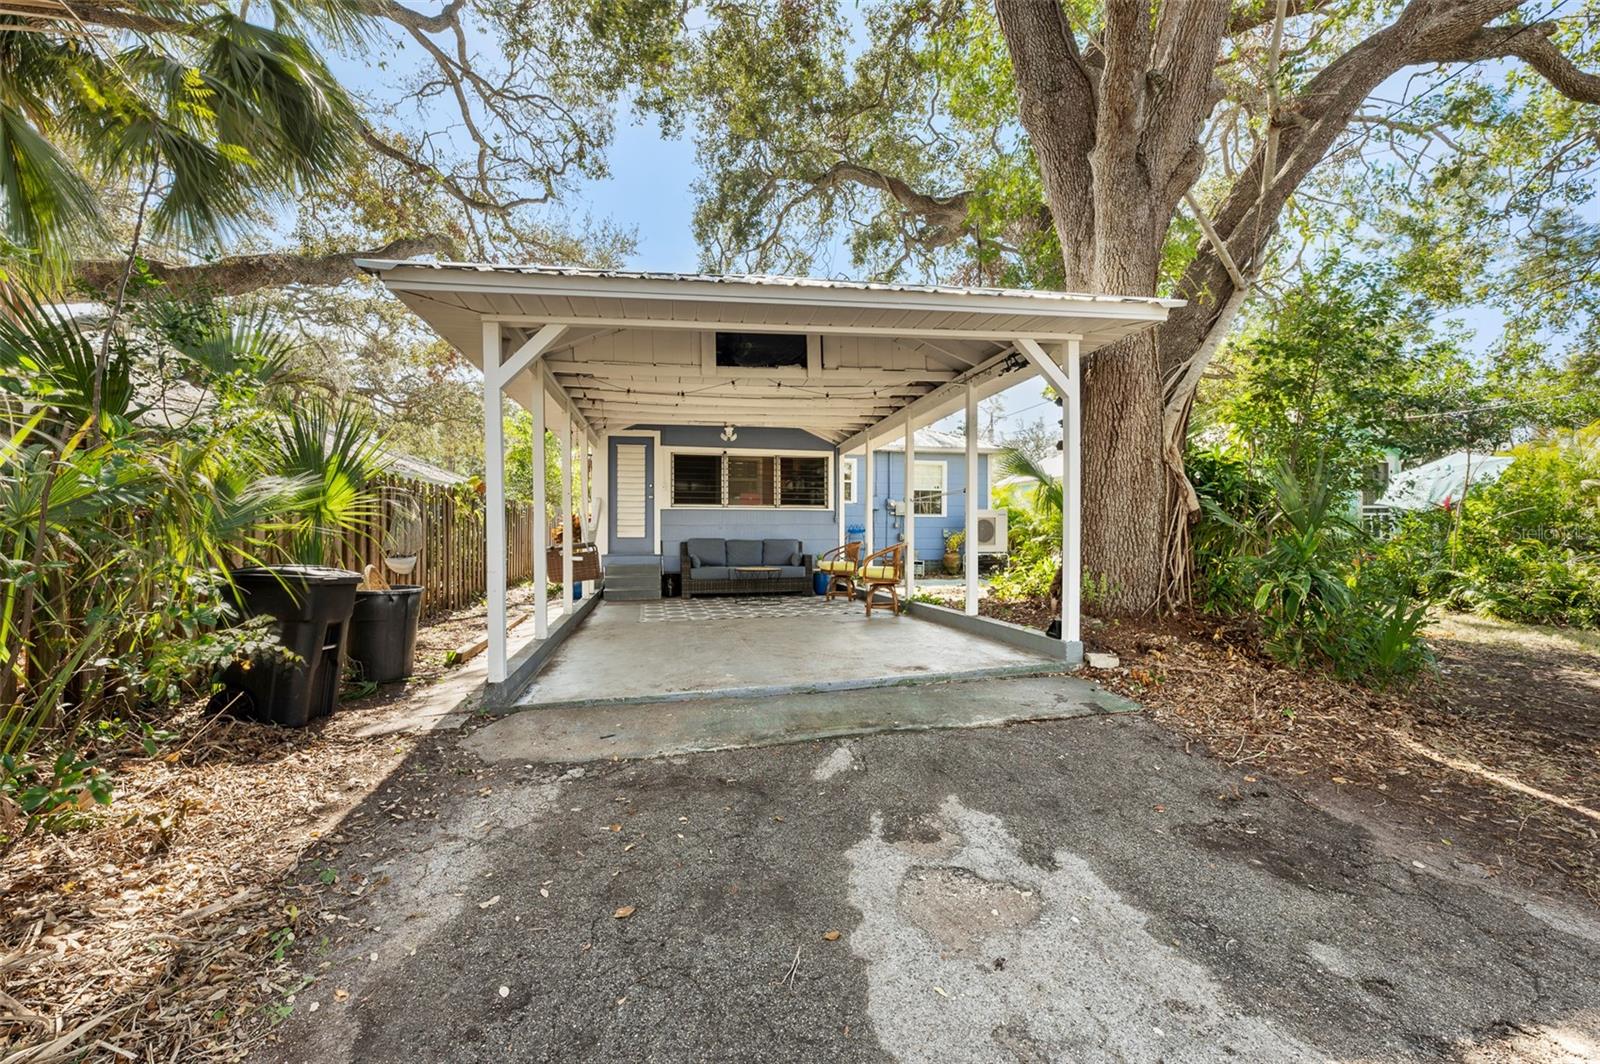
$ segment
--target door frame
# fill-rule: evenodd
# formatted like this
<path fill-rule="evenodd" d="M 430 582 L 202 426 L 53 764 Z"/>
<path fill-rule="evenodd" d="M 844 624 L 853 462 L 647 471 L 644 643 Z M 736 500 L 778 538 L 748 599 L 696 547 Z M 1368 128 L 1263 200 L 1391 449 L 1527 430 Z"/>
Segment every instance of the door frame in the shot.
<path fill-rule="evenodd" d="M 640 440 L 648 444 L 650 452 L 646 459 L 647 485 L 647 514 L 651 525 L 645 538 L 652 554 L 660 556 L 662 539 L 661 518 L 662 454 L 661 435 L 658 430 L 640 429 L 607 432 L 604 437 L 607 486 L 611 496 L 608 500 L 610 512 L 607 517 L 605 530 L 609 553 L 618 553 L 616 530 L 617 505 L 615 494 L 615 479 L 616 473 L 614 444 L 618 441 Z"/>

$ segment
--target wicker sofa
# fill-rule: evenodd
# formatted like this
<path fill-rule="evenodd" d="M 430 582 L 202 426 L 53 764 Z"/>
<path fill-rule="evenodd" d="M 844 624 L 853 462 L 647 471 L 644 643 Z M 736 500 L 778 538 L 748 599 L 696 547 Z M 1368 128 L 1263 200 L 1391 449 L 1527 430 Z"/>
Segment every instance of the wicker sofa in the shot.
<path fill-rule="evenodd" d="M 801 541 L 789 539 L 735 540 L 692 538 L 680 543 L 680 570 L 682 597 L 713 594 L 755 594 L 811 592 L 814 567 L 814 557 L 805 553 Z"/>

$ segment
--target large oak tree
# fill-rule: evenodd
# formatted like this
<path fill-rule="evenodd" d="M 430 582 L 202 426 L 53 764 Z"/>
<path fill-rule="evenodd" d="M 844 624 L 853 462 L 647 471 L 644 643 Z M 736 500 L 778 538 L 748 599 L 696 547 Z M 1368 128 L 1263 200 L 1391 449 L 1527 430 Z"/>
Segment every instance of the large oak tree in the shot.
<path fill-rule="evenodd" d="M 1188 582 L 1187 526 L 1196 503 L 1183 472 L 1182 450 L 1196 388 L 1220 342 L 1283 242 L 1283 225 L 1371 223 L 1334 183 L 1359 162 L 1368 188 L 1380 172 L 1427 171 L 1409 216 L 1420 244 L 1473 213 L 1567 227 L 1563 267 L 1581 266 L 1600 239 L 1569 208 L 1590 203 L 1600 100 L 1595 4 L 1554 17 L 1539 3 L 1510 0 L 1234 0 L 886 0 L 852 28 L 829 3 L 710 4 L 706 28 L 682 32 L 666 112 L 694 116 L 704 172 L 696 224 L 710 267 L 812 270 L 843 240 L 856 264 L 887 277 L 908 272 L 1141 295 L 1163 291 L 1188 300 L 1162 327 L 1098 353 L 1086 369 L 1085 559 L 1118 611 L 1143 611 L 1182 602 Z M 1500 171 L 1555 190 L 1568 208 L 1518 206 L 1475 155 L 1526 112 L 1556 116 Z M 1460 201 L 1453 215 L 1437 204 L 1445 188 Z"/>

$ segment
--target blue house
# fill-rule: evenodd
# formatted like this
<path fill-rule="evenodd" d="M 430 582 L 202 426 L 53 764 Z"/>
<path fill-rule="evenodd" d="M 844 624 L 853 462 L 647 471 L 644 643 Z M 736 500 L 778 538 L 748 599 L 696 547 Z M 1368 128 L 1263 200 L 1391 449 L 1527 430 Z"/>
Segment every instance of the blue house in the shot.
<path fill-rule="evenodd" d="M 839 506 L 842 498 L 846 529 L 866 528 L 864 454 L 840 455 L 832 443 L 797 428 L 737 427 L 731 439 L 717 426 L 659 425 L 618 430 L 607 437 L 607 498 L 615 501 L 606 519 L 608 554 L 623 557 L 659 556 L 665 573 L 679 570 L 679 544 L 695 537 L 736 539 L 798 538 L 814 556 L 839 545 Z M 937 568 L 947 534 L 964 527 L 967 492 L 964 441 L 956 435 L 921 428 L 916 435 L 917 558 Z M 871 513 L 874 544 L 880 548 L 903 539 L 906 480 L 903 443 L 876 450 Z M 979 509 L 988 509 L 989 464 L 997 446 L 979 443 Z"/>
<path fill-rule="evenodd" d="M 968 498 L 976 498 L 978 510 L 990 509 L 991 457 L 1002 448 L 979 439 L 979 479 L 976 492 L 968 493 L 964 437 L 927 428 L 916 431 L 916 557 L 930 569 L 938 567 L 946 536 L 964 528 Z M 903 502 L 907 496 L 904 445 L 899 440 L 874 453 L 873 497 L 871 509 L 872 541 L 879 548 L 902 540 L 904 523 Z M 842 473 L 847 528 L 866 528 L 868 516 L 865 498 L 864 454 L 844 455 Z"/>

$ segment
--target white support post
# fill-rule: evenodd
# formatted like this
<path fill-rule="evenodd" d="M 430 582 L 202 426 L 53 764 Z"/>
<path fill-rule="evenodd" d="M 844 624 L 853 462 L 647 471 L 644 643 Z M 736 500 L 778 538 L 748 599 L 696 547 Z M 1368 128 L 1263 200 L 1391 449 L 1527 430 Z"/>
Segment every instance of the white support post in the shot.
<path fill-rule="evenodd" d="M 915 593 L 915 571 L 916 557 L 915 534 L 915 431 L 912 419 L 908 416 L 905 421 L 904 436 L 905 471 L 904 508 L 905 574 L 905 595 L 908 602 Z"/>
<path fill-rule="evenodd" d="M 875 550 L 875 517 L 874 455 L 870 439 L 865 442 L 863 462 L 863 487 L 865 503 L 865 517 L 864 550 L 863 557 L 871 555 Z"/>
<path fill-rule="evenodd" d="M 549 578 L 547 554 L 548 542 L 548 505 L 544 455 L 547 424 L 545 369 L 539 365 L 534 372 L 534 387 L 532 410 L 532 439 L 533 513 L 534 524 L 533 533 L 534 632 L 536 639 L 545 639 L 548 633 L 548 589 Z"/>
<path fill-rule="evenodd" d="M 849 459 L 843 451 L 837 453 L 836 466 L 836 491 L 838 544 L 842 545 L 846 540 L 846 515 L 845 492 L 844 488 L 845 480 L 844 474 L 845 464 Z"/>
<path fill-rule="evenodd" d="M 563 618 L 570 618 L 574 602 L 573 587 L 572 518 L 573 490 L 573 443 L 574 421 L 570 401 L 563 404 L 563 423 L 559 440 L 561 451 L 561 493 L 562 545 L 562 590 Z"/>
<path fill-rule="evenodd" d="M 507 677 L 506 570 L 506 545 L 501 356 L 502 352 L 501 328 L 499 322 L 484 322 L 482 326 L 482 363 L 484 371 L 483 399 L 486 525 L 485 531 L 487 626 L 487 679 L 489 683 L 503 683 Z"/>
<path fill-rule="evenodd" d="M 1063 399 L 1063 559 L 1062 634 L 1069 656 L 1081 653 L 1081 612 L 1082 435 L 1080 344 L 1079 340 L 1068 340 L 1060 350 L 1068 387 Z"/>
<path fill-rule="evenodd" d="M 977 536 L 977 515 L 979 500 L 978 416 L 976 391 L 973 385 L 967 384 L 965 397 L 966 467 L 965 524 L 964 530 L 965 600 L 965 613 L 970 616 L 977 616 L 979 612 L 978 549 Z"/>
<path fill-rule="evenodd" d="M 589 438 L 586 432 L 580 432 L 578 439 L 577 473 L 578 481 L 578 510 L 581 529 L 580 542 L 585 543 L 590 541 L 589 495 L 591 476 L 589 468 Z"/>
<path fill-rule="evenodd" d="M 610 446 L 607 434 L 601 433 L 595 438 L 594 461 L 599 473 L 595 479 L 593 531 L 598 549 L 602 557 L 610 554 L 609 518 L 609 462 Z"/>

